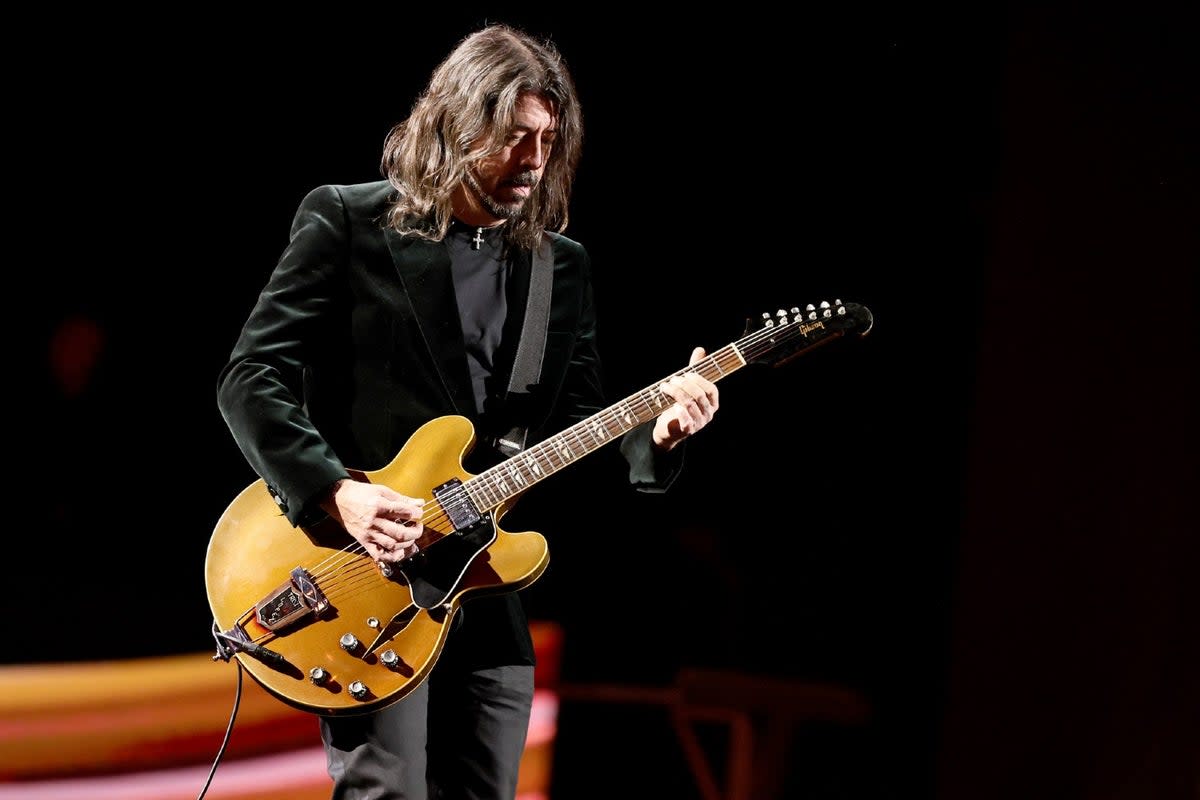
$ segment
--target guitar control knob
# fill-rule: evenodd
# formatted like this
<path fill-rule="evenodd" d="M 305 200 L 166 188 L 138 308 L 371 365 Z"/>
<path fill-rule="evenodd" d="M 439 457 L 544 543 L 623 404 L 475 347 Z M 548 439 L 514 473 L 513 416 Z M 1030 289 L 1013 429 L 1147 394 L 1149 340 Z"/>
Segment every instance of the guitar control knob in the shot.
<path fill-rule="evenodd" d="M 380 660 L 383 665 L 389 669 L 394 668 L 399 664 L 399 658 L 393 649 L 384 650 L 380 655 Z"/>
<path fill-rule="evenodd" d="M 345 651 L 352 652 L 359 646 L 359 641 L 355 635 L 351 633 L 345 633 L 340 640 L 340 644 Z"/>
<path fill-rule="evenodd" d="M 323 668 L 318 666 L 311 669 L 309 674 L 310 680 L 312 683 L 319 686 L 325 684 L 329 678 L 329 673 Z"/>
<path fill-rule="evenodd" d="M 356 699 L 361 699 L 365 697 L 368 691 L 366 686 L 362 681 L 355 680 L 349 684 L 348 689 L 350 695 Z"/>

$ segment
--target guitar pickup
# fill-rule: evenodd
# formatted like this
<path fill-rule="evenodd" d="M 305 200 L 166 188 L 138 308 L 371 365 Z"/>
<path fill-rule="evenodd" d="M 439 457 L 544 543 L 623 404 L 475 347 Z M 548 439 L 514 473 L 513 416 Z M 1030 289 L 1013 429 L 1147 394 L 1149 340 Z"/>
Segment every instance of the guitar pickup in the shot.
<path fill-rule="evenodd" d="M 286 627 L 301 619 L 311 615 L 319 615 L 329 607 L 329 602 L 305 569 L 298 567 L 292 570 L 289 580 L 277 588 L 255 606 L 256 618 L 263 627 L 271 631 L 276 631 Z"/>
<path fill-rule="evenodd" d="M 467 530 L 481 521 L 482 516 L 461 484 L 461 479 L 455 478 L 434 488 L 432 493 L 448 516 L 454 529 L 461 533 Z"/>

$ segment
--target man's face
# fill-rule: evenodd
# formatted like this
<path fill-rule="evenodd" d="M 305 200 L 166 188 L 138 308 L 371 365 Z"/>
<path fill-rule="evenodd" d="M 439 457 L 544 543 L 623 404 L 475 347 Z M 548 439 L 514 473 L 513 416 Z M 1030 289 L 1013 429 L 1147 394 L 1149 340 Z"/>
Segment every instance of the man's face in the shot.
<path fill-rule="evenodd" d="M 480 161 L 472 172 L 468 173 L 466 182 L 474 199 L 486 213 L 496 220 L 508 219 L 518 214 L 541 177 L 556 136 L 557 120 L 548 101 L 537 95 L 524 93 L 517 102 L 513 125 L 509 131 L 502 150 Z"/>

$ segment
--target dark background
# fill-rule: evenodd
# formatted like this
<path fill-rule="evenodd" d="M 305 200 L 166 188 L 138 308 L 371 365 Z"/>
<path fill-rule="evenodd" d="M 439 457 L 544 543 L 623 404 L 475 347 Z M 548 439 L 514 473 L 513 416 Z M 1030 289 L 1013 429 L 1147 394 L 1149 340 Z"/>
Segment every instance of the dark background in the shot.
<path fill-rule="evenodd" d="M 876 321 L 868 337 L 815 351 L 779 369 L 745 369 L 722 382 L 718 419 L 688 446 L 686 474 L 667 496 L 629 496 L 597 458 L 538 487 L 534 520 L 551 541 L 551 569 L 525 593 L 532 616 L 564 624 L 564 681 L 663 686 L 684 666 L 729 669 L 749 676 L 829 683 L 859 692 L 872 711 L 863 726 L 802 726 L 789 760 L 789 798 L 1194 798 L 1197 790 L 1196 487 L 1197 116 L 1190 19 L 1156 6 L 948 9 L 860 5 L 789 12 L 726 8 L 659 17 L 611 6 L 573 13 L 443 13 L 256 19 L 210 11 L 185 20 L 74 17 L 17 30 L 33 47 L 16 72 L 8 129 L 13 138 L 10 307 L 31 379 L 13 387 L 20 471 L 4 660 L 11 663 L 134 657 L 212 649 L 202 567 L 210 532 L 226 505 L 253 477 L 216 412 L 215 376 L 284 244 L 295 205 L 314 185 L 375 180 L 381 141 L 458 38 L 491 19 L 554 38 L 574 71 L 587 132 L 568 231 L 594 258 L 609 391 L 615 401 L 682 367 L 692 346 L 723 347 L 761 312 L 833 298 L 868 305 Z M 655 709 L 565 702 L 559 718 L 555 797 L 690 797 L 696 792 L 665 718 Z"/>

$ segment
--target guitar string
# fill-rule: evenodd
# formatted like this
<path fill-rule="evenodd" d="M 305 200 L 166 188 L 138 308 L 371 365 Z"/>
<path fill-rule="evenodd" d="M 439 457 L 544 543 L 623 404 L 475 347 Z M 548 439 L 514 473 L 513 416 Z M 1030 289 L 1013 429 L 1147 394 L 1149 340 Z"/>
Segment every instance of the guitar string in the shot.
<path fill-rule="evenodd" d="M 674 375 L 682 375 L 689 371 L 698 371 L 710 378 L 722 377 L 730 371 L 719 366 L 722 360 L 728 361 L 735 351 L 731 345 L 697 363 L 677 371 Z M 469 486 L 465 485 L 448 496 L 450 503 L 448 509 L 439 505 L 432 516 L 425 515 L 421 521 L 427 528 L 438 522 L 445 521 L 451 513 L 473 503 Z M 468 482 L 479 486 L 493 495 L 498 485 L 503 486 L 505 482 L 496 475 L 504 465 L 499 465 Z M 665 395 L 655 387 L 633 396 L 617 406 L 628 407 L 632 400 L 639 400 L 648 406 L 661 405 Z M 606 430 L 616 413 L 610 409 L 584 422 L 590 423 L 603 422 Z M 553 472 L 570 462 L 561 456 L 561 452 L 543 446 L 544 456 L 551 456 L 557 451 L 563 464 L 555 466 L 552 458 L 544 459 Z M 581 423 L 554 438 L 573 437 L 579 444 L 582 440 L 580 434 L 586 426 Z M 367 555 L 366 549 L 360 545 L 351 545 L 344 553 L 353 558 Z M 760 339 L 774 331 L 767 329 L 746 338 L 744 345 L 752 346 L 756 338 Z M 594 431 L 591 435 L 594 446 L 598 447 L 612 439 L 610 434 L 602 441 L 597 440 Z M 526 451 L 526 461 L 538 461 L 537 453 Z M 346 562 L 344 558 L 340 563 L 333 564 L 334 570 Z M 502 489 L 500 503 L 507 499 Z M 325 568 L 328 560 L 316 569 Z M 591 451 L 584 442 L 584 451 Z M 712 368 L 716 370 L 717 374 L 712 374 Z M 494 497 L 489 499 L 494 503 Z"/>
<path fill-rule="evenodd" d="M 550 474 L 539 468 L 544 463 L 553 472 L 571 463 L 577 457 L 568 449 L 568 458 L 563 458 L 561 450 L 552 449 L 555 442 L 571 438 L 582 446 L 585 454 L 615 438 L 609 431 L 611 423 L 624 421 L 632 406 L 638 403 L 644 404 L 653 413 L 665 405 L 667 397 L 656 385 L 629 397 L 594 416 L 580 422 L 544 442 L 537 444 L 517 456 L 480 474 L 461 486 L 466 493 L 455 492 L 456 504 L 450 507 L 453 512 L 473 501 L 470 490 L 478 487 L 477 496 L 486 492 L 492 496 L 482 498 L 489 502 L 491 508 L 496 508 L 516 493 L 507 489 L 507 481 L 502 476 L 516 461 L 533 462 L 537 473 Z M 788 340 L 803 331 L 796 320 L 761 329 L 689 366 L 680 369 L 660 382 L 697 370 L 707 378 L 716 380 L 740 368 L 742 362 L 749 361 L 743 355 L 769 339 Z M 606 434 L 603 440 L 597 439 L 594 427 L 602 423 Z M 590 448 L 581 435 L 586 432 L 593 441 Z M 778 346 L 779 342 L 770 342 L 761 353 Z M 556 466 L 552 457 L 558 455 L 560 463 Z M 515 471 L 514 481 L 523 476 Z M 722 362 L 731 368 L 722 368 Z"/>
<path fill-rule="evenodd" d="M 465 483 L 448 497 L 453 501 L 448 508 L 442 502 L 435 506 L 436 511 L 432 517 L 423 516 L 422 523 L 427 527 L 432 527 L 433 523 L 443 521 L 472 501 L 470 489 L 477 484 L 486 488 L 494 488 L 499 481 L 496 476 L 509 462 L 504 463 L 488 470 Z M 583 421 L 557 435 L 555 439 L 573 436 L 577 441 L 581 441 L 580 431 L 586 428 L 588 423 L 594 423 L 606 418 L 611 420 L 616 414 L 615 407 L 628 407 L 631 400 L 640 400 L 649 406 L 662 406 L 660 399 L 666 397 L 656 386 L 638 393 L 593 417 Z M 731 344 L 693 365 L 680 369 L 667 378 L 685 374 L 690 371 L 709 372 L 704 376 L 713 379 L 719 379 L 734 370 L 722 368 L 720 362 L 733 359 L 735 363 L 741 359 L 736 358 L 737 345 Z M 740 343 L 744 350 L 757 344 L 782 330 L 785 339 L 794 335 L 794 323 L 777 327 L 762 329 L 746 337 Z M 542 443 L 521 454 L 527 460 L 534 460 L 535 451 L 546 451 L 550 454 L 549 447 Z M 499 502 L 489 497 L 493 509 L 509 498 L 502 495 Z M 594 432 L 591 437 L 597 448 L 606 442 L 596 440 Z M 559 467 L 549 464 L 552 470 L 556 470 L 568 464 L 565 460 Z M 715 374 L 706 368 L 716 368 Z M 366 548 L 360 548 L 364 555 Z"/>
<path fill-rule="evenodd" d="M 470 480 L 439 500 L 432 514 L 425 512 L 421 521 L 427 530 L 439 523 L 452 518 L 455 513 L 470 508 L 474 510 L 480 504 L 472 495 L 491 504 L 490 510 L 497 507 L 507 500 L 506 481 L 498 476 L 499 470 L 494 468 Z M 343 549 L 338 555 L 328 557 L 311 571 L 315 578 L 324 578 L 340 570 L 347 574 L 342 568 L 348 563 L 360 564 L 367 552 L 364 546 L 356 542 Z M 543 446 L 540 450 L 548 457 L 557 452 L 562 463 L 556 466 L 551 459 L 545 461 L 553 473 L 570 462 L 560 452 Z M 704 362 L 716 363 L 715 355 L 689 368 L 704 370 Z M 579 444 L 579 431 L 567 430 L 555 438 L 574 435 Z M 539 459 L 537 454 L 527 451 L 526 460 L 537 463 L 544 459 Z M 420 546 L 428 546 L 428 542 L 420 544 L 430 536 L 424 535 L 417 540 Z M 596 447 L 605 442 L 597 441 L 593 432 L 592 440 Z M 654 397 L 662 396 L 661 392 L 655 391 Z M 470 490 L 476 486 L 481 490 L 476 492 Z M 605 428 L 609 428 L 609 421 L 604 421 Z M 600 417 L 605 417 L 606 412 L 601 412 Z M 613 414 L 609 412 L 607 416 L 611 418 Z M 643 398 L 643 402 L 651 403 Z"/>
<path fill-rule="evenodd" d="M 451 514 L 470 505 L 479 505 L 473 501 L 471 487 L 477 483 L 483 490 L 473 494 L 482 495 L 485 491 L 493 497 L 485 498 L 495 509 L 508 499 L 507 492 L 501 490 L 498 503 L 495 495 L 497 484 L 504 484 L 503 479 L 497 478 L 497 468 L 493 468 L 471 480 L 448 495 L 435 506 L 432 515 L 427 512 L 422 518 L 422 524 L 428 529 L 451 518 Z M 362 560 L 368 554 L 364 546 L 357 542 L 344 548 L 338 555 L 328 557 L 313 569 L 313 578 L 325 578 L 341 571 L 342 589 L 346 589 L 346 581 L 358 577 L 357 573 L 372 575 L 377 572 L 372 562 Z M 673 374 L 682 375 L 689 371 L 699 371 L 707 377 L 721 377 L 731 371 L 720 366 L 721 361 L 730 361 L 733 356 L 733 347 L 729 346 Z M 582 441 L 581 432 L 584 427 L 581 422 L 579 430 L 568 429 L 557 437 L 573 437 L 577 443 L 582 443 L 585 453 L 610 441 L 614 438 L 610 435 L 602 441 L 596 439 L 595 433 L 591 433 L 593 448 Z M 632 399 L 639 399 L 653 411 L 655 405 L 664 405 L 658 400 L 666 395 L 654 387 L 628 399 L 622 405 L 629 406 Z M 552 473 L 571 463 L 568 459 L 562 457 L 560 452 L 547 447 L 541 447 L 547 458 L 558 452 L 562 463 L 555 465 L 552 458 L 545 459 Z M 603 422 L 606 431 L 620 414 L 610 409 L 584 422 Z M 527 451 L 526 460 L 538 461 L 538 454 Z M 419 544 L 430 537 L 424 535 L 417 540 Z M 344 598 L 344 591 L 338 597 Z M 328 590 L 333 593 L 336 587 Z"/>
<path fill-rule="evenodd" d="M 539 474 L 532 482 L 536 482 L 570 464 L 579 457 L 568 446 L 566 454 L 553 448 L 552 443 L 572 437 L 582 448 L 582 456 L 616 438 L 609 430 L 612 423 L 628 423 L 630 405 L 634 402 L 644 403 L 651 412 L 662 405 L 666 395 L 656 385 L 643 390 L 583 421 L 520 454 L 526 462 L 533 461 Z M 439 498 L 433 505 L 433 512 L 425 511 L 421 520 L 424 527 L 439 534 L 433 542 L 425 541 L 433 537 L 423 534 L 417 541 L 422 550 L 448 534 L 437 530 L 434 526 L 452 519 L 453 513 L 466 507 L 480 505 L 471 495 L 481 496 L 485 491 L 492 496 L 484 499 L 492 504 L 487 510 L 494 510 L 518 493 L 507 489 L 507 481 L 498 476 L 513 458 L 468 480 L 445 497 L 450 501 L 449 507 Z M 753 351 L 767 339 L 789 339 L 803 332 L 795 321 L 761 329 L 737 342 L 726 346 L 696 363 L 676 371 L 662 381 L 694 371 L 711 380 L 718 380 L 739 368 L 758 354 L 767 352 L 777 346 L 779 342 L 768 342 L 762 351 Z M 327 598 L 346 599 L 354 590 L 373 582 L 372 578 L 388 579 L 379 572 L 363 545 L 356 542 L 314 566 L 310 574 L 321 581 Z M 599 441 L 591 425 L 602 424 L 606 437 Z M 590 447 L 582 438 L 583 431 L 589 432 L 592 443 Z M 561 463 L 555 465 L 552 458 L 556 453 Z M 549 473 L 539 467 L 542 463 L 549 467 Z M 326 579 L 336 575 L 338 583 Z M 722 368 L 721 362 L 727 363 L 731 368 Z"/>

